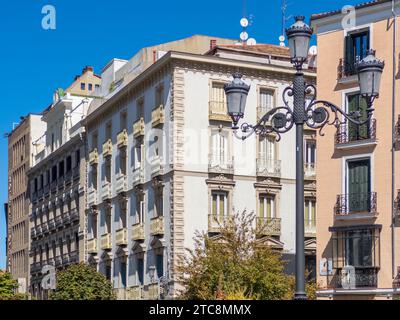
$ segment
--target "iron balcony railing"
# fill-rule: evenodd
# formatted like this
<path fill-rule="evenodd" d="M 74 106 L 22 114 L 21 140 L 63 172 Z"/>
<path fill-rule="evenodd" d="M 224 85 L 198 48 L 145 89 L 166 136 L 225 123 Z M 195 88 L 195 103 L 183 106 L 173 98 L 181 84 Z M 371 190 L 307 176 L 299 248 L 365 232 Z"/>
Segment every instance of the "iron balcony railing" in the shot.
<path fill-rule="evenodd" d="M 226 156 L 222 154 L 210 154 L 209 157 L 208 167 L 208 171 L 211 173 L 218 173 L 233 174 L 234 172 L 234 158 L 232 157 Z"/>
<path fill-rule="evenodd" d="M 335 135 L 335 141 L 336 145 L 346 144 L 347 143 L 363 141 L 368 140 L 372 140 L 372 141 L 376 140 L 376 119 L 372 119 L 369 123 L 360 126 L 350 123 L 346 123 L 339 126 Z"/>
<path fill-rule="evenodd" d="M 377 215 L 377 192 L 370 192 L 368 193 L 354 193 L 348 194 L 338 195 L 335 207 L 335 214 L 338 216 L 343 216 L 351 214 L 363 213 L 367 213 L 373 215 L 373 216 Z"/>
<path fill-rule="evenodd" d="M 221 232 L 221 230 L 228 227 L 234 223 L 234 216 L 230 215 L 223 215 L 209 214 L 208 217 L 208 232 L 213 233 L 217 233 Z"/>
<path fill-rule="evenodd" d="M 342 58 L 339 60 L 338 71 L 337 69 L 338 75 L 338 80 L 351 76 L 356 75 L 356 63 L 357 62 L 353 61 L 348 62 L 346 59 Z"/>
<path fill-rule="evenodd" d="M 337 269 L 335 274 L 329 286 L 336 289 L 350 289 L 373 288 L 378 288 L 378 275 L 379 269 L 375 267 L 356 267 L 354 271 L 354 275 L 348 274 L 346 272 L 342 272 L 342 269 Z"/>
<path fill-rule="evenodd" d="M 307 219 L 304 221 L 305 225 L 305 236 L 311 237 L 315 237 L 316 235 L 316 221 L 314 220 L 307 220 Z"/>
<path fill-rule="evenodd" d="M 316 176 L 316 164 L 314 163 L 304 163 L 304 177 L 307 178 L 315 178 Z"/>

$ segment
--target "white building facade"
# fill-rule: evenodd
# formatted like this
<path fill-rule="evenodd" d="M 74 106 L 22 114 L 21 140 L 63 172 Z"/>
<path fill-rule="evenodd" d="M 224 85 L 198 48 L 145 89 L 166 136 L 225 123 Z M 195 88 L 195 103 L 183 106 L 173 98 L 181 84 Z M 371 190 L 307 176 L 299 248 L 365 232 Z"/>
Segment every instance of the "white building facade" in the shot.
<path fill-rule="evenodd" d="M 178 288 L 176 268 L 186 248 L 193 248 L 193 237 L 196 231 L 205 231 L 217 236 L 220 224 L 236 212 L 248 211 L 256 213 L 258 225 L 263 226 L 263 236 L 259 241 L 282 252 L 288 261 L 288 272 L 292 267 L 295 245 L 295 132 L 286 133 L 278 144 L 273 136 L 263 139 L 253 136 L 245 141 L 236 138 L 231 129 L 231 123 L 226 111 L 226 103 L 223 85 L 231 80 L 231 73 L 238 71 L 251 86 L 247 102 L 245 121 L 253 124 L 269 109 L 283 105 L 282 94 L 294 75 L 286 49 L 265 45 L 258 52 L 233 46 L 217 47 L 205 55 L 169 52 L 135 78 L 103 99 L 93 102 L 86 119 L 87 137 L 87 186 L 86 197 L 87 231 L 86 260 L 110 279 L 120 299 L 152 299 L 177 296 Z M 306 215 L 306 248 L 311 270 L 315 260 L 315 131 L 305 131 Z M 315 82 L 315 72 L 311 69 L 304 72 L 308 82 Z M 160 286 L 169 290 L 160 291 Z"/>

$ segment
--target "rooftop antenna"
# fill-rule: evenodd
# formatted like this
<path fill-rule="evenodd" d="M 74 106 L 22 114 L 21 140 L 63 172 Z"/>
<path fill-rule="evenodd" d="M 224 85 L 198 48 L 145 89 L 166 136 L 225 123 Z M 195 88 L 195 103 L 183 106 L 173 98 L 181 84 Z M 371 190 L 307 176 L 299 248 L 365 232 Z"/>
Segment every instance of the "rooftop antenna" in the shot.
<path fill-rule="evenodd" d="M 286 0 L 282 0 L 281 10 L 282 14 L 282 27 L 281 34 L 279 38 L 280 44 L 280 46 L 285 47 L 285 42 L 286 38 L 285 37 L 286 21 L 290 19 L 293 16 L 286 17 L 286 11 L 288 4 L 287 6 Z"/>

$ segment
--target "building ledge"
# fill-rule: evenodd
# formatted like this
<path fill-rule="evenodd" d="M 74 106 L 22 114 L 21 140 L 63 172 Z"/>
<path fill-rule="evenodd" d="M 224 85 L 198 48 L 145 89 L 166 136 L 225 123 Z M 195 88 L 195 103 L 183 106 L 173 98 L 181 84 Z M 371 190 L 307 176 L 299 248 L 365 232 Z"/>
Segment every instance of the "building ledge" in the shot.
<path fill-rule="evenodd" d="M 400 287 L 399 289 L 387 288 L 367 288 L 363 289 L 354 289 L 350 290 L 340 289 L 335 289 L 323 290 L 317 291 L 317 297 L 332 297 L 336 296 L 359 295 L 363 295 L 386 296 L 390 296 L 400 294 Z"/>
<path fill-rule="evenodd" d="M 335 149 L 340 150 L 345 150 L 352 149 L 363 148 L 368 147 L 375 146 L 378 144 L 377 140 L 367 139 L 369 140 L 361 140 L 345 143 L 336 144 L 335 147 Z"/>

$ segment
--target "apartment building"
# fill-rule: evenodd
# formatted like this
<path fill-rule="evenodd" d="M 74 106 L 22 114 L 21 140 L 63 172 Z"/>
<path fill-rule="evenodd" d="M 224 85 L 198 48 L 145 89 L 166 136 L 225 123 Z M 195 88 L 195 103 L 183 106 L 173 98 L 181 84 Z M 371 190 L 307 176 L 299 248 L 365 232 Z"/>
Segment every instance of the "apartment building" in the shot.
<path fill-rule="evenodd" d="M 41 119 L 41 115 L 30 114 L 20 120 L 16 126 L 8 135 L 8 187 L 7 224 L 7 269 L 12 275 L 14 279 L 18 280 L 19 285 L 19 292 L 26 293 L 29 283 L 29 219 L 27 197 L 27 181 L 26 174 L 32 165 L 31 153 L 35 147 L 31 144 L 44 133 L 44 125 Z"/>
<path fill-rule="evenodd" d="M 87 67 L 65 92 L 59 89 L 54 95 L 52 104 L 43 113 L 41 118 L 45 125 L 46 132 L 34 142 L 36 149 L 32 154 L 33 166 L 27 173 L 29 188 L 30 236 L 30 293 L 38 299 L 46 299 L 50 289 L 42 283 L 44 274 L 48 272 L 50 265 L 58 270 L 62 269 L 71 264 L 85 261 L 85 203 L 86 167 L 85 130 L 82 122 L 87 114 L 88 108 L 92 100 L 91 96 L 95 90 L 95 86 L 101 78 L 93 73 L 93 68 Z"/>
<path fill-rule="evenodd" d="M 236 211 L 248 210 L 257 213 L 257 223 L 263 226 L 264 234 L 260 242 L 284 253 L 288 260 L 293 260 L 294 251 L 295 147 L 295 133 L 286 134 L 278 145 L 273 136 L 263 139 L 253 137 L 244 142 L 234 137 L 227 111 L 223 85 L 232 79 L 230 74 L 235 71 L 242 71 L 251 88 L 248 98 L 246 120 L 253 123 L 266 111 L 283 103 L 281 95 L 285 87 L 290 84 L 294 73 L 287 49 L 269 45 L 259 45 L 253 47 L 217 44 L 211 40 L 206 54 L 170 51 L 164 54 L 140 74 L 131 76 L 128 67 L 137 57 L 127 61 L 113 59 L 103 71 L 101 90 L 108 96 L 92 101 L 86 120 L 88 152 L 87 171 L 88 175 L 87 196 L 87 261 L 110 279 L 120 299 L 153 299 L 176 296 L 180 287 L 177 281 L 176 267 L 186 248 L 192 248 L 195 231 L 205 231 L 218 237 L 220 226 Z M 306 194 L 307 230 L 306 247 L 311 267 L 315 259 L 316 242 L 315 237 L 316 176 L 315 171 L 315 131 L 306 131 Z M 103 83 L 109 88 L 110 79 L 117 78 L 123 68 L 128 72 L 113 90 L 103 89 Z M 315 71 L 311 68 L 304 72 L 309 82 L 315 82 Z"/>
<path fill-rule="evenodd" d="M 372 1 L 354 7 L 350 20 L 348 13 L 343 14 L 341 10 L 313 15 L 311 21 L 318 40 L 318 67 L 317 76 L 318 98 L 330 101 L 344 108 L 346 112 L 359 111 L 365 117 L 366 104 L 359 92 L 355 63 L 366 56 L 368 49 L 376 49 L 376 57 L 386 62 L 379 97 L 374 103 L 375 112 L 372 121 L 360 127 L 347 122 L 336 129 L 334 126 L 324 129 L 325 136 L 317 138 L 318 147 L 317 156 L 318 175 L 317 188 L 317 240 L 317 261 L 318 271 L 317 280 L 322 288 L 318 295 L 322 299 L 391 299 L 396 292 L 393 288 L 400 264 L 399 247 L 399 230 L 397 226 L 399 211 L 398 191 L 399 187 L 399 159 L 396 146 L 399 125 L 395 126 L 400 112 L 398 96 L 398 62 L 399 51 L 397 26 L 399 22 L 397 15 L 400 5 L 399 1 Z"/>

